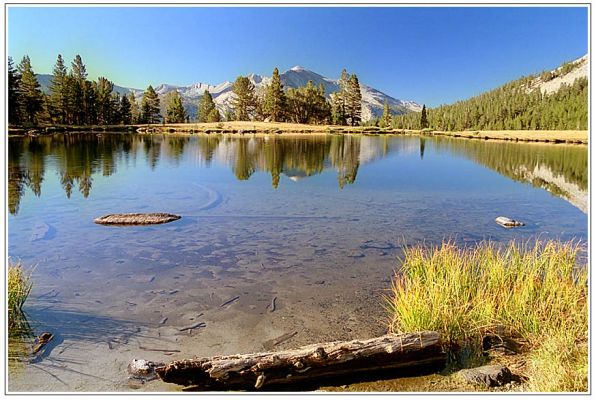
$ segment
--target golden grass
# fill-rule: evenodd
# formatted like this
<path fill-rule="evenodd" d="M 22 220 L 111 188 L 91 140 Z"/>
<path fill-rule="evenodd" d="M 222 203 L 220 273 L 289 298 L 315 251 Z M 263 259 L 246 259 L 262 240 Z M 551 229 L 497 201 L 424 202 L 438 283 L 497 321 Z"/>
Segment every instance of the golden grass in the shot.
<path fill-rule="evenodd" d="M 471 131 L 434 131 L 433 134 L 447 136 L 482 139 L 503 140 L 539 141 L 565 142 L 580 143 L 587 144 L 589 135 L 588 130 L 513 130 L 493 131 L 489 130 L 481 131 Z"/>
<path fill-rule="evenodd" d="M 329 133 L 382 134 L 423 134 L 439 135 L 468 138 L 502 140 L 511 140 L 552 142 L 588 143 L 588 131 L 557 131 L 553 130 L 535 131 L 467 131 L 455 132 L 424 130 L 425 131 L 415 130 L 382 128 L 373 126 L 359 126 L 317 125 L 280 122 L 238 121 L 228 121 L 230 122 L 208 123 L 153 124 L 149 125 L 136 125 L 137 128 L 145 129 L 148 127 L 153 131 L 168 133 L 183 133 L 187 132 L 200 133 L 237 133 L 241 130 L 245 133 L 268 134 L 272 133 L 283 134 L 325 134 Z"/>
<path fill-rule="evenodd" d="M 440 246 L 427 248 L 420 246 L 406 249 L 403 265 L 393 284 L 392 293 L 387 299 L 391 332 L 434 330 L 441 332 L 447 348 L 456 349 L 466 344 L 481 352 L 481 339 L 485 334 L 500 332 L 527 342 L 529 380 L 528 387 L 530 391 L 587 391 L 588 272 L 586 267 L 576 268 L 576 258 L 580 249 L 578 244 L 549 241 L 532 245 L 522 245 L 512 242 L 502 248 L 487 242 L 472 248 L 459 249 L 451 243 L 444 243 Z"/>

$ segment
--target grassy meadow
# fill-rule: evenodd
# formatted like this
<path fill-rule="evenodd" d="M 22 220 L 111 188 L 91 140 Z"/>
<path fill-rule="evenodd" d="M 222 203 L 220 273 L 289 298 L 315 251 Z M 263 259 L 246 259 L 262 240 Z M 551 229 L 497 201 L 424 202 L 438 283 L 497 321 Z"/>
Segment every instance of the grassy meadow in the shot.
<path fill-rule="evenodd" d="M 578 266 L 577 260 L 580 247 L 577 243 L 548 242 L 529 244 L 510 243 L 502 247 L 489 243 L 461 249 L 448 242 L 436 247 L 414 247 L 406 249 L 403 265 L 394 282 L 391 295 L 387 297 L 387 307 L 390 314 L 390 330 L 397 333 L 424 330 L 435 330 L 442 333 L 445 346 L 452 353 L 471 348 L 474 355 L 482 353 L 482 339 L 489 334 L 512 338 L 521 345 L 521 353 L 525 359 L 523 373 L 527 378 L 527 390 L 534 392 L 571 392 L 588 390 L 588 272 L 586 266 Z"/>

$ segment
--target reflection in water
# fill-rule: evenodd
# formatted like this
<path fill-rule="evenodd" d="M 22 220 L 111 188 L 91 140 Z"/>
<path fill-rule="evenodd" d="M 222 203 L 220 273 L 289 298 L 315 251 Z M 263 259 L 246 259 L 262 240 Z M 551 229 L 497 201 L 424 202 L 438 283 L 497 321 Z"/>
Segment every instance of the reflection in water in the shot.
<path fill-rule="evenodd" d="M 586 146 L 569 145 L 531 144 L 522 144 L 507 142 L 484 141 L 444 138 L 438 138 L 433 141 L 436 151 L 448 151 L 452 154 L 465 157 L 494 170 L 501 174 L 520 182 L 529 183 L 536 187 L 544 189 L 555 195 L 565 199 L 587 214 L 588 184 L 588 154 Z M 421 157 L 423 150 L 423 145 L 421 139 Z"/>
<path fill-rule="evenodd" d="M 9 142 L 8 185 L 8 206 L 10 214 L 18 214 L 21 199 L 27 187 L 36 196 L 41 196 L 47 162 L 52 162 L 66 195 L 69 199 L 75 186 L 86 199 L 90 194 L 95 173 L 109 176 L 117 172 L 117 165 L 127 165 L 141 155 L 151 169 L 155 169 L 160 160 L 177 165 L 186 157 L 194 158 L 207 167 L 214 162 L 229 166 L 238 180 L 247 180 L 257 171 L 269 172 L 272 186 L 277 189 L 282 174 L 295 181 L 307 177 L 319 174 L 328 169 L 336 169 L 339 188 L 354 183 L 360 166 L 393 153 L 420 151 L 420 158 L 424 160 L 425 148 L 430 144 L 436 153 L 446 152 L 465 157 L 518 181 L 531 183 L 569 201 L 585 212 L 587 208 L 587 149 L 581 146 L 543 145 L 477 141 L 446 138 L 425 138 L 407 137 L 403 138 L 339 135 L 299 137 L 295 136 L 281 137 L 277 136 L 236 138 L 216 135 L 186 136 L 117 134 L 70 134 L 32 138 L 11 138 Z"/>
<path fill-rule="evenodd" d="M 31 344 L 34 338 L 34 334 L 27 317 L 24 312 L 20 312 L 12 318 L 9 324 L 8 335 L 8 364 L 11 369 L 18 369 L 22 367 L 22 362 L 29 356 Z"/>

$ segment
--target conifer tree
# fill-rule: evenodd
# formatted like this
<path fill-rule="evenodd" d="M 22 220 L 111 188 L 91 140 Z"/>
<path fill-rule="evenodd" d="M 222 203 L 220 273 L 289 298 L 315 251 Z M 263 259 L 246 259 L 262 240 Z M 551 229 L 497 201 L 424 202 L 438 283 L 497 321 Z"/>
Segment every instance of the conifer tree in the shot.
<path fill-rule="evenodd" d="M 132 115 L 131 104 L 129 98 L 124 94 L 123 94 L 120 99 L 119 108 L 120 122 L 125 125 L 131 124 L 132 122 Z"/>
<path fill-rule="evenodd" d="M 207 89 L 201 98 L 199 102 L 198 113 L 198 122 L 200 123 L 209 122 L 210 116 L 214 116 L 213 112 L 216 108 L 215 104 L 211 95 Z"/>
<path fill-rule="evenodd" d="M 331 118 L 334 125 L 347 125 L 347 101 L 349 94 L 349 79 L 350 77 L 346 69 L 344 68 L 341 73 L 340 78 L 338 82 L 339 90 L 331 95 Z"/>
<path fill-rule="evenodd" d="M 345 102 L 346 106 L 346 116 L 352 126 L 355 126 L 359 124 L 361 120 L 362 104 L 362 99 L 359 82 L 357 76 L 353 73 L 348 80 L 348 85 Z"/>
<path fill-rule="evenodd" d="M 271 84 L 268 86 L 266 94 L 264 107 L 266 116 L 272 121 L 276 122 L 280 121 L 284 121 L 284 116 L 286 108 L 286 98 L 277 66 L 273 71 Z"/>
<path fill-rule="evenodd" d="M 20 78 L 18 91 L 21 98 L 22 113 L 28 123 L 33 123 L 37 122 L 37 114 L 42 110 L 43 102 L 43 98 L 37 78 L 32 69 L 29 57 L 25 55 L 18 67 Z"/>
<path fill-rule="evenodd" d="M 166 95 L 166 114 L 165 123 L 184 123 L 186 118 L 186 114 L 183 106 L 181 97 L 179 93 L 175 90 L 170 92 Z"/>
<path fill-rule="evenodd" d="M 143 95 L 141 106 L 141 123 L 154 124 L 159 122 L 161 118 L 160 111 L 160 102 L 158 96 L 153 87 L 150 84 L 145 91 Z"/>
<path fill-rule="evenodd" d="M 96 95 L 96 104 L 97 122 L 100 124 L 108 124 L 112 122 L 114 109 L 113 108 L 112 95 L 113 87 L 114 87 L 113 83 L 104 77 L 99 77 L 95 86 Z"/>
<path fill-rule="evenodd" d="M 61 124 L 67 124 L 68 99 L 67 74 L 67 69 L 64 63 L 62 56 L 59 54 L 53 70 L 53 74 L 49 89 L 50 89 L 49 110 L 53 118 L 52 119 Z"/>
<path fill-rule="evenodd" d="M 208 116 L 207 121 L 208 122 L 220 122 L 221 120 L 221 116 L 217 108 L 213 108 L 215 109 L 212 109 Z"/>
<path fill-rule="evenodd" d="M 122 119 L 122 117 L 120 113 L 120 95 L 116 92 L 112 92 L 111 97 L 111 104 L 110 108 L 111 110 L 111 114 L 109 120 L 109 124 L 113 125 L 120 124 Z"/>
<path fill-rule="evenodd" d="M 87 106 L 94 95 L 90 93 L 91 87 L 90 85 L 86 85 L 87 74 L 85 65 L 83 63 L 81 56 L 77 54 L 71 65 L 71 70 L 70 74 L 72 78 L 71 82 L 72 86 L 70 93 L 71 98 L 69 102 L 73 105 L 73 122 L 80 125 L 88 122 L 93 119 L 87 116 L 88 107 Z"/>
<path fill-rule="evenodd" d="M 428 124 L 427 113 L 425 105 L 423 105 L 423 107 L 421 111 L 420 123 L 421 129 L 425 129 L 428 128 Z"/>
<path fill-rule="evenodd" d="M 83 100 L 81 116 L 81 124 L 93 125 L 98 123 L 97 95 L 97 83 L 86 80 L 82 84 L 82 88 Z"/>
<path fill-rule="evenodd" d="M 135 93 L 131 91 L 128 96 L 128 100 L 130 104 L 131 116 L 131 123 L 136 124 L 136 123 L 140 123 L 141 118 L 141 114 L 138 103 L 136 102 Z"/>
<path fill-rule="evenodd" d="M 391 114 L 389 106 L 387 101 L 385 101 L 383 112 L 380 122 L 381 126 L 384 127 L 390 127 L 391 125 Z"/>
<path fill-rule="evenodd" d="M 253 84 L 248 77 L 239 76 L 234 83 L 233 88 L 234 97 L 233 102 L 233 108 L 235 112 L 235 119 L 239 121 L 246 121 L 250 120 L 250 117 L 254 112 L 256 104 L 255 93 L 255 89 Z"/>
<path fill-rule="evenodd" d="M 14 66 L 12 58 L 9 55 L 7 68 L 8 80 L 8 124 L 17 124 L 21 123 L 21 113 L 22 107 L 21 96 L 19 90 L 21 77 L 18 71 Z"/>

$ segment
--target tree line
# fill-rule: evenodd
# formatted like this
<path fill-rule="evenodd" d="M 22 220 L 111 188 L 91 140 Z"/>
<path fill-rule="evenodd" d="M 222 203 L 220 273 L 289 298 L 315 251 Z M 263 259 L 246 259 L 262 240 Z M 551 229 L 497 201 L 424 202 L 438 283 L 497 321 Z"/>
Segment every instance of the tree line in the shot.
<path fill-rule="evenodd" d="M 53 71 L 48 94 L 43 93 L 28 56 L 24 56 L 19 65 L 15 68 L 12 58 L 8 57 L 8 87 L 9 125 L 59 124 L 64 125 L 101 125 L 175 123 L 190 122 L 190 117 L 184 107 L 180 93 L 175 90 L 170 92 L 162 99 L 165 103 L 163 116 L 159 96 L 150 84 L 145 90 L 139 103 L 132 91 L 120 94 L 114 90 L 114 83 L 102 76 L 95 81 L 87 79 L 86 66 L 78 54 L 68 69 L 61 55 L 58 55 Z M 199 99 L 196 122 L 219 122 L 224 120 L 287 122 L 314 124 L 359 125 L 362 119 L 362 101 L 358 77 L 343 70 L 339 82 L 339 90 L 327 97 L 323 85 L 315 86 L 311 80 L 304 87 L 284 89 L 278 69 L 274 68 L 270 84 L 257 89 L 248 77 L 239 76 L 233 84 L 232 108 L 222 116 L 208 90 Z"/>
<path fill-rule="evenodd" d="M 588 129 L 588 78 L 577 78 L 572 85 L 563 84 L 556 93 L 544 94 L 536 83 L 538 78 L 543 82 L 552 79 L 553 74 L 549 72 L 522 78 L 508 83 L 500 87 L 463 101 L 430 109 L 423 108 L 422 112 L 414 112 L 394 117 L 392 123 L 393 127 L 399 129 L 422 129 L 429 128 L 448 131 L 475 130 L 581 130 Z M 556 71 L 557 77 L 564 71 L 570 72 L 573 64 L 566 63 L 562 68 Z M 548 79 L 544 79 L 548 73 Z"/>

